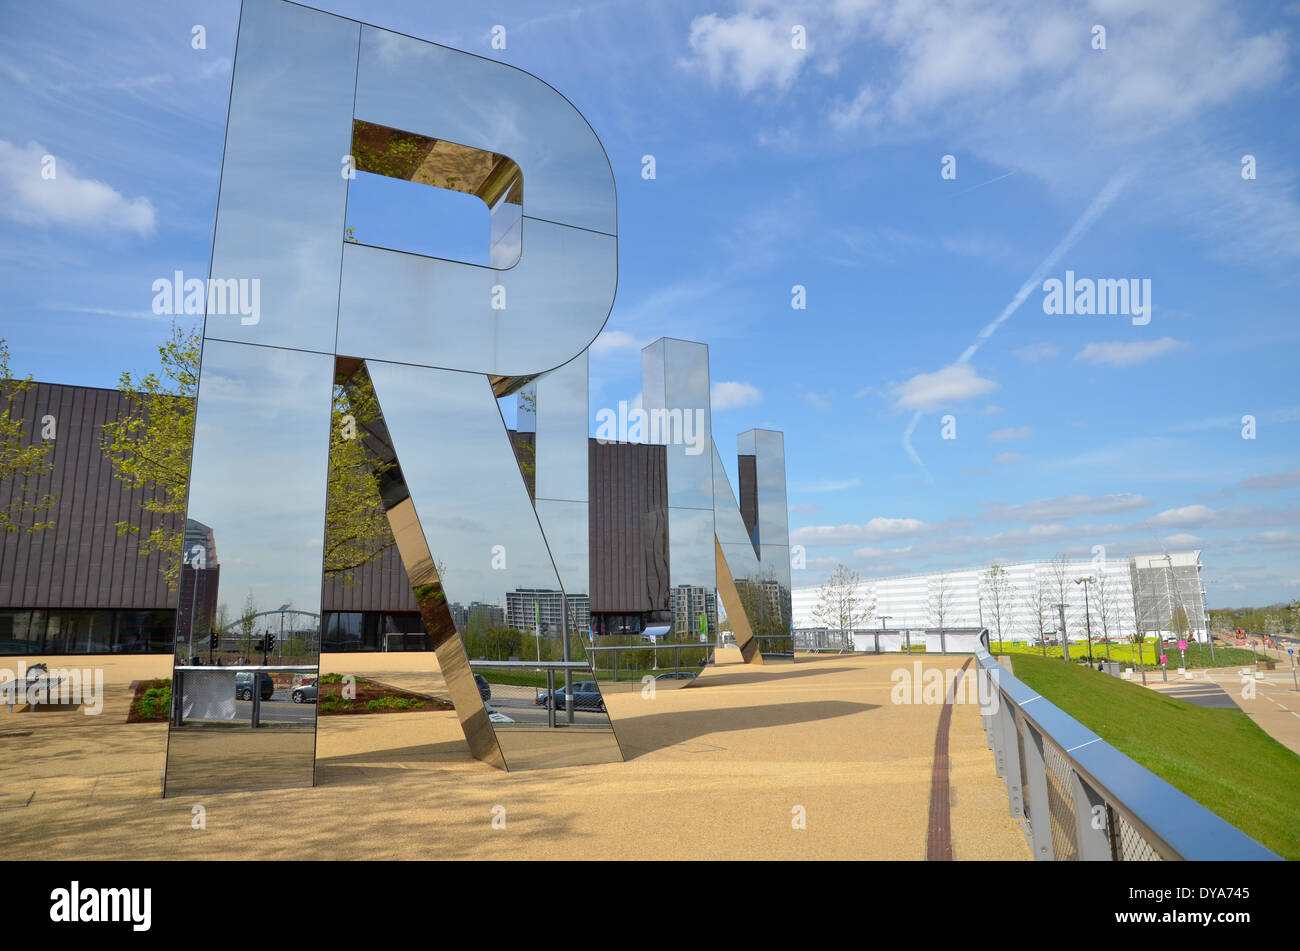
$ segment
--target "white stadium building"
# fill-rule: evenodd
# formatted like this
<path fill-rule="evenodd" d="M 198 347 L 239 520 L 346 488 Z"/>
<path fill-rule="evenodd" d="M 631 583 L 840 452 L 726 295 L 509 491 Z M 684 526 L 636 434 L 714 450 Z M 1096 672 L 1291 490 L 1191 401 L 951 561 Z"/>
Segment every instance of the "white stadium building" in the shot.
<path fill-rule="evenodd" d="M 1128 639 L 1139 626 L 1147 634 L 1170 637 L 1175 610 L 1182 605 L 1194 640 L 1205 640 L 1208 627 L 1199 551 L 1132 556 L 1127 559 L 1100 559 L 1065 562 L 1049 561 L 1002 565 L 1004 580 L 998 592 L 991 583 L 988 566 L 930 574 L 863 580 L 857 595 L 870 609 L 867 617 L 853 625 L 857 630 L 879 629 L 911 631 L 986 627 L 996 642 L 1001 617 L 1001 636 L 1003 640 L 1037 642 L 1041 632 L 1049 639 L 1058 638 L 1063 614 L 1066 634 L 1071 641 L 1084 641 L 1090 626 L 1093 638 Z M 821 588 L 804 587 L 792 591 L 793 626 L 796 632 L 821 630 L 831 626 L 816 617 Z"/>

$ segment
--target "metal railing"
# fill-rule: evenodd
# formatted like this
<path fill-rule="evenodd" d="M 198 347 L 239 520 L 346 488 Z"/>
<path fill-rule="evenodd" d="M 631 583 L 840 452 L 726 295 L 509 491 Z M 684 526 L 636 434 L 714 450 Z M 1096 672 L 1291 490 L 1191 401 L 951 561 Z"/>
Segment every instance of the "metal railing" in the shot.
<path fill-rule="evenodd" d="M 718 645 L 713 642 L 689 642 L 645 643 L 618 645 L 584 645 L 583 649 L 590 657 L 594 676 L 599 680 L 608 678 L 618 682 L 621 673 L 631 673 L 633 680 L 639 680 L 643 675 L 659 672 L 661 652 L 672 652 L 671 670 L 682 669 L 681 655 L 683 651 L 699 651 L 699 659 L 687 665 L 694 668 L 701 668 L 713 662 L 714 651 Z M 640 652 L 652 652 L 654 666 L 648 668 L 639 665 L 623 668 L 620 664 L 620 654 L 636 656 Z M 605 658 L 609 658 L 609 666 L 605 665 Z"/>
<path fill-rule="evenodd" d="M 590 673 L 590 667 L 586 661 L 506 661 L 472 660 L 470 664 L 471 670 L 534 671 L 543 672 L 546 678 L 544 707 L 547 728 L 555 728 L 560 722 L 556 714 L 562 715 L 565 725 L 574 726 L 577 722 L 575 714 L 580 708 L 575 702 L 574 691 L 574 675 L 582 675 L 585 680 Z M 503 688 L 508 692 L 513 689 L 517 695 L 515 699 L 534 693 L 540 688 L 523 685 L 489 683 L 489 689 L 499 696 Z M 605 709 L 602 695 L 597 712 L 604 715 Z M 558 703 L 557 688 L 565 699 L 563 706 Z"/>
<path fill-rule="evenodd" d="M 988 652 L 986 643 L 975 651 L 979 705 L 988 742 L 995 755 L 997 774 L 1005 781 L 1012 818 L 1019 820 L 1036 860 L 1266 860 L 1280 857 L 1122 753 L 1013 676 Z"/>
<path fill-rule="evenodd" d="M 795 646 L 792 634 L 759 634 L 753 635 L 753 639 L 758 643 L 760 653 L 764 658 L 777 659 L 793 659 Z"/>

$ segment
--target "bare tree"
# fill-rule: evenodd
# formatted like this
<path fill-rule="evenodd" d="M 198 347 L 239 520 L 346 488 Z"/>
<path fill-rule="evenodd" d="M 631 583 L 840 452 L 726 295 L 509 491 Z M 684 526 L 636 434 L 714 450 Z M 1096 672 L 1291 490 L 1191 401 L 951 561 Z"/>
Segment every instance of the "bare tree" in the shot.
<path fill-rule="evenodd" d="M 929 607 L 932 623 L 939 631 L 942 646 L 947 623 L 953 609 L 950 575 L 942 574 L 931 583 L 929 594 Z"/>
<path fill-rule="evenodd" d="M 1096 594 L 1097 615 L 1102 629 L 1102 636 L 1106 646 L 1106 658 L 1110 663 L 1110 641 L 1113 630 L 1117 632 L 1119 618 L 1117 605 L 1114 600 L 1113 586 L 1109 584 L 1104 569 L 1096 572 L 1094 587 Z"/>
<path fill-rule="evenodd" d="M 1004 627 L 1011 627 L 1013 607 L 1016 597 L 1014 585 L 1005 569 L 995 564 L 986 573 L 983 580 L 985 597 L 992 613 L 998 638 L 999 650 L 1001 650 Z"/>
<path fill-rule="evenodd" d="M 1050 582 L 1052 600 L 1049 606 L 1057 610 L 1059 617 L 1061 638 L 1064 660 L 1070 660 L 1069 645 L 1066 621 L 1066 615 L 1068 608 L 1068 598 L 1072 582 L 1069 562 L 1064 554 L 1058 554 L 1050 564 Z"/>
<path fill-rule="evenodd" d="M 1041 583 L 1035 580 L 1033 587 L 1025 598 L 1024 604 L 1031 622 L 1035 626 L 1042 649 L 1043 656 L 1046 657 L 1046 634 L 1048 622 L 1051 615 L 1050 597 Z"/>
<path fill-rule="evenodd" d="M 852 631 L 856 626 L 869 622 L 875 610 L 874 596 L 867 600 L 861 593 L 861 579 L 857 572 L 840 563 L 825 584 L 819 587 L 817 604 L 812 613 L 814 620 L 823 627 L 840 632 L 843 646 L 848 646 Z"/>
<path fill-rule="evenodd" d="M 251 590 L 246 599 L 245 604 L 237 623 L 245 643 L 246 657 L 252 654 L 252 643 L 259 610 Z"/>

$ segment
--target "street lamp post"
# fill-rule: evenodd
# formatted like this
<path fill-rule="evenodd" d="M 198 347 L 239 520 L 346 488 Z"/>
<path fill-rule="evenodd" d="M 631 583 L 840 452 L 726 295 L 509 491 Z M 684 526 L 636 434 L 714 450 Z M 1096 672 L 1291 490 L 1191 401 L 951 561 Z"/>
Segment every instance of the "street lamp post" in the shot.
<path fill-rule="evenodd" d="M 280 632 L 279 639 L 277 643 L 277 655 L 282 661 L 283 655 L 284 633 L 284 614 L 290 607 L 290 603 L 285 603 L 280 606 L 278 610 L 280 614 Z"/>
<path fill-rule="evenodd" d="M 1064 661 L 1070 661 L 1068 637 L 1066 629 L 1065 614 L 1066 602 L 1060 602 L 1053 605 L 1058 608 L 1060 620 L 1060 629 Z"/>

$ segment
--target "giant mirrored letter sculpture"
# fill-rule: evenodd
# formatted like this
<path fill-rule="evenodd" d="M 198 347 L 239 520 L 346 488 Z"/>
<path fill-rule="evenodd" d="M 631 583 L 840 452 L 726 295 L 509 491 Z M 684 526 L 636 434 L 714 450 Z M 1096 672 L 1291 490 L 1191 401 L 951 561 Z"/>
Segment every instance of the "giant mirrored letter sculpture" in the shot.
<path fill-rule="evenodd" d="M 642 350 L 643 399 L 649 441 L 666 446 L 671 590 L 674 625 L 679 629 L 716 630 L 720 597 L 744 661 L 761 664 L 764 657 L 792 656 L 789 541 L 783 436 L 779 431 L 751 430 L 738 437 L 740 496 L 734 495 L 712 433 L 708 345 L 663 337 Z"/>
<path fill-rule="evenodd" d="M 579 446 L 585 483 L 585 428 L 576 444 L 564 421 L 580 412 L 585 427 L 585 351 L 610 314 L 616 283 L 616 209 L 612 171 L 596 135 L 570 103 L 545 83 L 515 68 L 279 0 L 243 0 L 205 325 L 188 515 L 208 526 L 221 555 L 222 593 L 236 615 L 218 634 L 216 652 L 178 643 L 165 794 L 312 784 L 314 776 L 315 706 L 282 702 L 295 684 L 318 675 L 319 625 L 297 620 L 281 634 L 282 619 L 318 617 L 323 571 L 343 572 L 374 549 L 377 512 L 399 549 L 452 700 L 474 756 L 507 769 L 622 759 L 600 692 L 584 671 L 583 630 L 569 595 L 583 577 L 585 527 L 567 521 L 586 501 L 559 465 L 536 482 L 536 506 L 496 401 L 533 384 L 555 410 L 556 427 L 537 434 L 538 450 L 562 454 L 565 443 Z M 421 229 L 438 229 L 440 221 L 412 214 L 374 239 L 352 213 L 355 194 L 382 188 L 435 188 L 482 200 L 488 220 L 480 264 L 414 253 Z M 480 629 L 526 629 L 523 648 L 564 682 L 533 710 L 493 714 L 484 703 L 464 643 Z M 213 305 L 220 293 L 247 289 L 256 306 L 233 309 Z"/>

